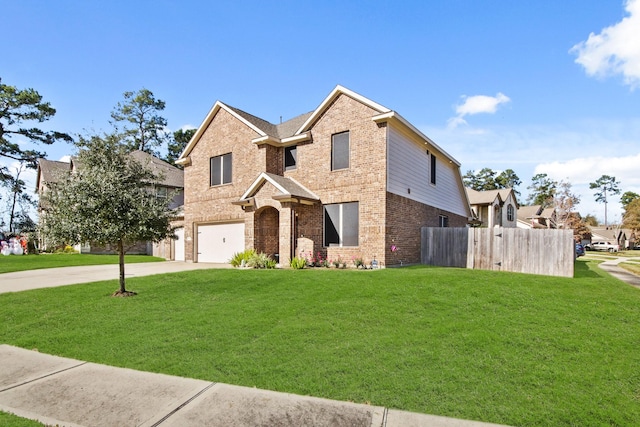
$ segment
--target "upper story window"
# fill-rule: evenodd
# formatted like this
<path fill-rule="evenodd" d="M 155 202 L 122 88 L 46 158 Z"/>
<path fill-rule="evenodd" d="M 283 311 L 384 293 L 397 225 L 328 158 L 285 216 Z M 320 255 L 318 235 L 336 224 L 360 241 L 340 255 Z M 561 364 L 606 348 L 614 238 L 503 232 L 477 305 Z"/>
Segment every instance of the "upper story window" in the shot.
<path fill-rule="evenodd" d="M 284 166 L 286 171 L 296 169 L 297 165 L 297 146 L 293 146 L 289 147 L 285 147 L 284 152 Z"/>
<path fill-rule="evenodd" d="M 352 202 L 350 203 L 324 205 L 324 231 L 323 242 L 325 247 L 330 246 L 358 246 L 359 234 L 359 202 Z"/>
<path fill-rule="evenodd" d="M 509 204 L 507 207 L 507 220 L 510 221 L 514 221 L 515 217 L 515 210 L 513 206 L 514 205 Z"/>
<path fill-rule="evenodd" d="M 432 154 L 430 156 L 430 183 L 434 185 L 436 184 L 436 167 L 437 161 L 436 157 Z"/>
<path fill-rule="evenodd" d="M 331 167 L 331 170 L 349 169 L 350 164 L 350 144 L 349 131 L 344 132 L 332 135 Z"/>
<path fill-rule="evenodd" d="M 210 186 L 217 186 L 230 183 L 232 182 L 232 153 L 228 153 L 223 155 L 217 156 L 210 158 Z"/>

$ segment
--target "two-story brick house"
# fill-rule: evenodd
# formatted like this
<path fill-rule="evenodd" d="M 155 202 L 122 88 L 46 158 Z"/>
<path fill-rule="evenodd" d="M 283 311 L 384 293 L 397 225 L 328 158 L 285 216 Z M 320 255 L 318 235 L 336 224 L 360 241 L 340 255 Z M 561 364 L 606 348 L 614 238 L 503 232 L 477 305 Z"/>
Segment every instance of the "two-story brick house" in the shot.
<path fill-rule="evenodd" d="M 324 258 L 350 260 L 354 257 L 363 257 L 367 263 L 375 259 L 382 265 L 420 262 L 420 228 L 424 226 L 466 226 L 471 214 L 457 161 L 397 113 L 341 86 L 337 86 L 314 111 L 276 125 L 217 101 L 185 149 L 177 163 L 184 165 L 185 199 L 184 212 L 186 261 L 227 262 L 233 253 L 249 248 L 269 254 L 278 254 L 281 263 L 286 265 L 292 256 L 321 252 Z"/>

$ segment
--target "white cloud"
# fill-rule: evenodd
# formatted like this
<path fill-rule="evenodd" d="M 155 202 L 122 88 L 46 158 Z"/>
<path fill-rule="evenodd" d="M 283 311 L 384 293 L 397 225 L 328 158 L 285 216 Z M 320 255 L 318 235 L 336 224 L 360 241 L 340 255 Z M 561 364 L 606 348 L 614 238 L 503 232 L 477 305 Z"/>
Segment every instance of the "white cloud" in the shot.
<path fill-rule="evenodd" d="M 497 111 L 499 105 L 510 102 L 510 98 L 502 93 L 498 93 L 495 97 L 483 95 L 469 96 L 462 96 L 463 102 L 455 107 L 457 116 L 449 119 L 447 124 L 450 129 L 454 129 L 460 125 L 466 125 L 467 123 L 464 117 L 468 115 L 472 115 L 484 113 L 493 114 Z"/>
<path fill-rule="evenodd" d="M 619 74 L 623 76 L 625 83 L 633 89 L 640 87 L 640 0 L 627 0 L 625 6 L 628 15 L 616 24 L 605 28 L 598 34 L 591 33 L 586 41 L 581 42 L 572 47 L 569 53 L 578 54 L 575 62 L 583 66 L 587 74 L 591 76 L 602 77 Z"/>
<path fill-rule="evenodd" d="M 500 92 L 494 97 L 483 95 L 469 96 L 471 97 L 463 96 L 464 102 L 456 107 L 456 111 L 460 117 L 482 113 L 488 113 L 492 114 L 496 112 L 499 105 L 510 101 L 510 98 Z"/>

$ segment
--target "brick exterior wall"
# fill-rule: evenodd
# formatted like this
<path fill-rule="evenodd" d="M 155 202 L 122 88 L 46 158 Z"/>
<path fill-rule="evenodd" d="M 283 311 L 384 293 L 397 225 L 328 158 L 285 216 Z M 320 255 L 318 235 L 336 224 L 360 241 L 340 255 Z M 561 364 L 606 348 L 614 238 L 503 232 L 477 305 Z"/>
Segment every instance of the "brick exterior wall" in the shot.
<path fill-rule="evenodd" d="M 260 173 L 266 170 L 266 147 L 257 147 L 250 141 L 259 135 L 223 109 L 220 109 L 190 154 L 191 164 L 184 168 L 185 202 L 184 206 L 185 224 L 185 261 L 198 261 L 195 252 L 196 238 L 195 234 L 198 224 L 245 221 L 245 227 L 253 234 L 253 223 L 249 224 L 244 218 L 248 215 L 238 206 L 232 205 L 231 201 L 237 201 Z M 210 187 L 210 158 L 232 152 L 232 183 L 214 187 Z"/>
<path fill-rule="evenodd" d="M 298 236 L 313 240 L 313 254 L 319 253 L 330 259 L 341 258 L 350 262 L 353 257 L 362 257 L 369 262 L 375 256 L 379 261 L 384 251 L 384 230 L 386 179 L 386 128 L 375 123 L 370 119 L 378 112 L 345 95 L 341 95 L 325 111 L 312 127 L 313 143 L 297 146 L 297 166 L 295 170 L 285 172 L 284 176 L 291 177 L 318 195 L 322 203 L 312 206 L 299 206 L 294 209 L 298 215 L 297 226 Z M 359 247 L 323 247 L 323 204 L 359 202 Z M 332 135 L 349 130 L 350 154 L 349 169 L 331 171 L 331 157 Z"/>
<path fill-rule="evenodd" d="M 195 254 L 197 224 L 245 221 L 245 248 L 257 248 L 266 253 L 279 253 L 281 263 L 287 265 L 297 242 L 304 242 L 304 249 L 332 260 L 339 257 L 350 263 L 354 257 L 362 257 L 368 265 L 374 258 L 384 265 L 420 262 L 420 227 L 425 226 L 437 226 L 440 213 L 448 216 L 450 226 L 465 226 L 466 219 L 387 192 L 387 124 L 378 124 L 371 119 L 379 112 L 341 93 L 313 124 L 311 130 L 313 141 L 297 145 L 297 169 L 284 172 L 284 147 L 258 146 L 251 142 L 258 134 L 221 107 L 189 155 L 192 164 L 185 166 L 185 257 L 187 261 L 197 261 Z M 323 205 L 349 202 L 359 202 L 359 241 L 356 247 L 323 247 Z M 312 206 L 272 199 L 280 193 L 267 181 L 254 195 L 255 205 L 242 208 L 231 203 L 238 200 L 263 171 L 290 177 L 316 194 L 321 199 Z M 233 168 L 232 183 L 216 187 L 209 186 L 209 158 L 233 152 Z M 349 169 L 331 171 L 332 134 L 349 131 L 350 151 Z M 390 244 L 395 244 L 401 249 L 396 253 L 391 253 Z"/>
<path fill-rule="evenodd" d="M 420 263 L 421 257 L 421 227 L 438 227 L 440 214 L 448 217 L 449 227 L 465 227 L 467 223 L 467 218 L 391 193 L 387 193 L 386 197 L 388 209 L 388 214 L 386 220 L 386 238 L 385 253 L 386 265 L 392 265 Z M 391 251 L 392 244 L 398 248 L 396 252 Z"/>

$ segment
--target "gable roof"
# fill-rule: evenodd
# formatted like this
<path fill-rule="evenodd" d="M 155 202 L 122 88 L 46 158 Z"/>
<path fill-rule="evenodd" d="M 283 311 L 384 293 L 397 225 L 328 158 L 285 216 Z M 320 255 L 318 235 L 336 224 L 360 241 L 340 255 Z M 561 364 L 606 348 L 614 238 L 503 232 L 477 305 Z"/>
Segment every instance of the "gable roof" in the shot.
<path fill-rule="evenodd" d="M 530 206 L 523 206 L 519 207 L 517 214 L 518 220 L 529 220 L 535 218 L 550 218 L 553 216 L 554 208 L 544 208 L 540 205 L 532 205 Z"/>
<path fill-rule="evenodd" d="M 136 150 L 130 153 L 130 156 L 154 172 L 154 174 L 161 174 L 163 177 L 162 181 L 157 183 L 168 187 L 183 188 L 184 186 L 184 171 L 148 153 L 138 150 Z"/>
<path fill-rule="evenodd" d="M 36 191 L 39 187 L 41 182 L 44 183 L 48 183 L 57 182 L 59 175 L 64 172 L 68 172 L 70 169 L 70 163 L 66 162 L 59 161 L 55 161 L 44 159 L 38 159 L 38 169 L 37 174 Z"/>
<path fill-rule="evenodd" d="M 465 187 L 469 200 L 470 205 L 488 205 L 493 203 L 497 200 L 501 204 L 507 201 L 511 193 L 513 193 L 513 189 L 509 188 L 503 189 L 499 189 L 482 191 L 478 191 L 468 187 Z M 514 204 L 519 208 L 515 194 L 513 194 Z"/>
<path fill-rule="evenodd" d="M 248 204 L 251 198 L 255 196 L 264 183 L 268 182 L 274 186 L 280 193 L 273 197 L 274 199 L 284 201 L 295 199 L 299 202 L 313 202 L 320 200 L 319 197 L 292 178 L 285 177 L 269 173 L 262 172 L 239 199 L 235 204 Z"/>
<path fill-rule="evenodd" d="M 157 184 L 175 188 L 184 188 L 184 171 L 152 155 L 142 151 L 137 150 L 130 153 L 130 156 L 157 174 L 159 173 L 163 175 L 163 180 Z M 53 161 L 45 159 L 39 159 L 36 186 L 36 192 L 40 187 L 40 183 L 52 183 L 57 182 L 59 177 L 62 172 L 68 172 L 81 167 L 80 163 L 76 157 L 72 157 L 69 162 Z"/>
<path fill-rule="evenodd" d="M 315 123 L 340 95 L 346 95 L 379 113 L 371 118 L 377 123 L 390 122 L 413 133 L 427 145 L 444 156 L 450 162 L 460 168 L 460 164 L 457 160 L 396 112 L 338 84 L 315 110 L 298 116 L 280 124 L 276 125 L 239 109 L 217 101 L 211 109 L 175 163 L 180 164 L 189 164 L 188 156 L 204 133 L 208 126 L 219 111 L 223 109 L 239 120 L 251 129 L 258 135 L 251 141 L 256 144 L 268 144 L 280 146 L 285 146 L 311 140 L 310 130 Z"/>
<path fill-rule="evenodd" d="M 377 111 L 379 114 L 392 112 L 391 110 L 379 104 L 340 85 L 337 85 L 332 91 L 314 111 L 310 115 L 304 122 L 296 132 L 297 135 L 303 132 L 308 131 L 317 120 L 332 103 L 341 95 L 346 95 Z"/>

